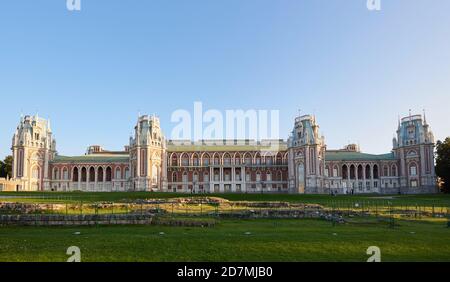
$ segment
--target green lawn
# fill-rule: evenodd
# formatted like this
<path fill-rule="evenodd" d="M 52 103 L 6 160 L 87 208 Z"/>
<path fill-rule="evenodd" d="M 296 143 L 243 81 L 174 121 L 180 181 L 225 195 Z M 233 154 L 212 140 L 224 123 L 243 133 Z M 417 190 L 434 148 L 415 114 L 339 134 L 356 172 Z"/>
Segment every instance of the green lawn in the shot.
<path fill-rule="evenodd" d="M 390 229 L 387 225 L 349 224 L 332 226 L 330 222 L 318 220 L 306 219 L 300 220 L 222 220 L 215 228 L 198 228 L 146 226 L 70 227 L 65 228 L 45 227 L 0 227 L 0 261 L 65 261 L 68 257 L 65 253 L 67 248 L 74 245 L 80 247 L 82 261 L 363 261 L 367 260 L 366 250 L 370 246 L 380 246 L 382 261 L 450 261 L 450 230 L 444 223 L 397 221 L 398 227 Z M 73 235 L 75 231 L 80 231 L 82 235 Z"/>
<path fill-rule="evenodd" d="M 375 207 L 379 211 L 388 204 L 405 210 L 415 209 L 418 204 L 420 210 L 446 212 L 450 206 L 450 195 L 345 195 L 333 197 L 328 195 L 245 194 L 207 194 L 235 201 L 283 201 L 320 204 L 334 209 L 351 207 L 358 202 L 363 210 L 371 209 L 372 216 L 348 218 L 352 223 L 333 225 L 325 220 L 301 219 L 262 219 L 254 220 L 220 219 L 214 228 L 193 228 L 158 226 L 111 226 L 89 227 L 0 227 L 0 261 L 64 261 L 69 257 L 65 254 L 67 247 L 76 246 L 81 247 L 82 261 L 363 261 L 367 260 L 366 250 L 370 246 L 380 246 L 383 261 L 450 261 L 450 228 L 446 228 L 446 219 L 430 216 L 395 220 L 398 226 L 391 229 L 387 223 L 379 223 L 373 214 Z M 96 202 L 126 202 L 138 199 L 185 197 L 201 195 L 139 192 L 88 193 L 76 192 L 66 193 L 18 192 L 1 192 L 0 201 L 78 204 L 82 201 L 85 205 Z M 82 235 L 73 235 L 75 231 L 80 231 Z M 193 209 L 200 207 L 194 205 Z"/>

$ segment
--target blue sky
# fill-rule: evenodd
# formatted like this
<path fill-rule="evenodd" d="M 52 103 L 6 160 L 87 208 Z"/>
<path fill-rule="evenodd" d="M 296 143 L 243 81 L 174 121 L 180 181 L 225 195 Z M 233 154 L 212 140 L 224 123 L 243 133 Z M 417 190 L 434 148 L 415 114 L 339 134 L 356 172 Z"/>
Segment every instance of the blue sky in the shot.
<path fill-rule="evenodd" d="M 303 113 L 315 113 L 329 148 L 340 148 L 348 142 L 359 142 L 364 151 L 374 153 L 389 152 L 398 115 L 407 115 L 409 109 L 420 114 L 425 107 L 428 120 L 437 138 L 441 139 L 449 135 L 450 75 L 450 0 L 382 0 L 382 10 L 378 12 L 368 11 L 364 0 L 82 0 L 82 11 L 67 12 L 65 0 L 2 0 L 0 11 L 0 158 L 10 153 L 11 138 L 22 112 L 50 118 L 60 154 L 70 155 L 83 154 L 89 144 L 99 144 L 109 149 L 121 149 L 127 142 L 139 112 L 159 114 L 165 132 L 169 134 L 174 124 L 169 121 L 172 111 L 179 109 L 193 110 L 193 101 L 202 101 L 204 109 L 255 109 L 280 110 L 280 133 L 285 139 L 293 126 L 293 119 L 300 108 Z"/>

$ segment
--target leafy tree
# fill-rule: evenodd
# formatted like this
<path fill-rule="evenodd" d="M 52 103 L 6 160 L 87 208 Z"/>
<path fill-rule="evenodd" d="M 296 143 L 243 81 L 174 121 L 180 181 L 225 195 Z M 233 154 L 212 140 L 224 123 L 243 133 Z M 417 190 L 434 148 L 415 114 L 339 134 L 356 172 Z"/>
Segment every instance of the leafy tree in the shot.
<path fill-rule="evenodd" d="M 6 176 L 12 177 L 12 166 L 13 158 L 12 156 L 8 156 L 3 160 L 5 161 L 0 161 L 0 177 L 4 178 L 8 177 Z"/>
<path fill-rule="evenodd" d="M 447 137 L 444 142 L 438 141 L 436 145 L 436 151 L 437 155 L 436 160 L 436 173 L 438 177 L 440 177 L 443 182 L 443 190 L 446 194 L 450 192 L 450 137 Z"/>
<path fill-rule="evenodd" d="M 6 169 L 5 164 L 4 162 L 0 160 L 0 178 L 2 178 L 6 177 Z"/>

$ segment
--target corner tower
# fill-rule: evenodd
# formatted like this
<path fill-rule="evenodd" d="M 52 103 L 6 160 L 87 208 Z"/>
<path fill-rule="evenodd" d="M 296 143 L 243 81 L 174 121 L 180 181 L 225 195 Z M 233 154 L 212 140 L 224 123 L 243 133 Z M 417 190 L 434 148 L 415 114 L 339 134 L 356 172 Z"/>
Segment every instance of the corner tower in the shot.
<path fill-rule="evenodd" d="M 323 180 L 324 162 L 325 150 L 324 137 L 319 137 L 319 127 L 314 116 L 308 115 L 296 117 L 294 128 L 288 140 L 288 155 L 289 177 L 289 188 L 292 193 L 323 193 Z"/>
<path fill-rule="evenodd" d="M 435 192 L 436 186 L 436 179 L 434 165 L 434 136 L 427 123 L 425 115 L 411 115 L 410 115 L 399 120 L 397 132 L 397 137 L 393 139 L 393 150 L 400 163 L 400 181 L 401 187 L 405 188 L 413 193 L 428 192 Z"/>
<path fill-rule="evenodd" d="M 41 191 L 49 189 L 49 163 L 54 157 L 56 153 L 56 143 L 52 136 L 52 132 L 50 126 L 50 122 L 41 118 L 37 116 L 28 116 L 22 117 L 14 135 L 12 141 L 13 162 L 12 177 L 15 181 L 21 182 L 16 188 L 17 191 Z"/>
<path fill-rule="evenodd" d="M 165 157 L 166 153 L 165 140 L 164 136 L 160 127 L 160 122 L 159 118 L 153 115 L 153 116 L 144 115 L 139 117 L 135 130 L 134 138 L 130 137 L 130 165 L 132 173 L 133 185 L 133 189 L 136 191 L 160 191 L 165 189 L 167 181 L 166 176 L 166 172 Z"/>

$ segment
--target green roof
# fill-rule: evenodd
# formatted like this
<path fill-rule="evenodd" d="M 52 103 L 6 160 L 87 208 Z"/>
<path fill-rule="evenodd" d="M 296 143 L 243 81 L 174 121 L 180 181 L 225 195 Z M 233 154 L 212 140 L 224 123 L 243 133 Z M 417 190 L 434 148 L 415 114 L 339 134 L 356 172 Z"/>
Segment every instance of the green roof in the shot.
<path fill-rule="evenodd" d="M 365 161 L 388 160 L 395 160 L 394 154 L 392 153 L 383 154 L 379 155 L 369 154 L 357 152 L 347 151 L 326 151 L 325 156 L 325 160 L 328 161 Z"/>
<path fill-rule="evenodd" d="M 67 156 L 56 156 L 53 161 L 50 162 L 54 163 L 109 163 L 124 162 L 128 163 L 129 161 L 129 155 L 106 154 L 98 154 L 100 155 L 90 154 L 92 155 L 74 156 L 71 157 Z"/>

